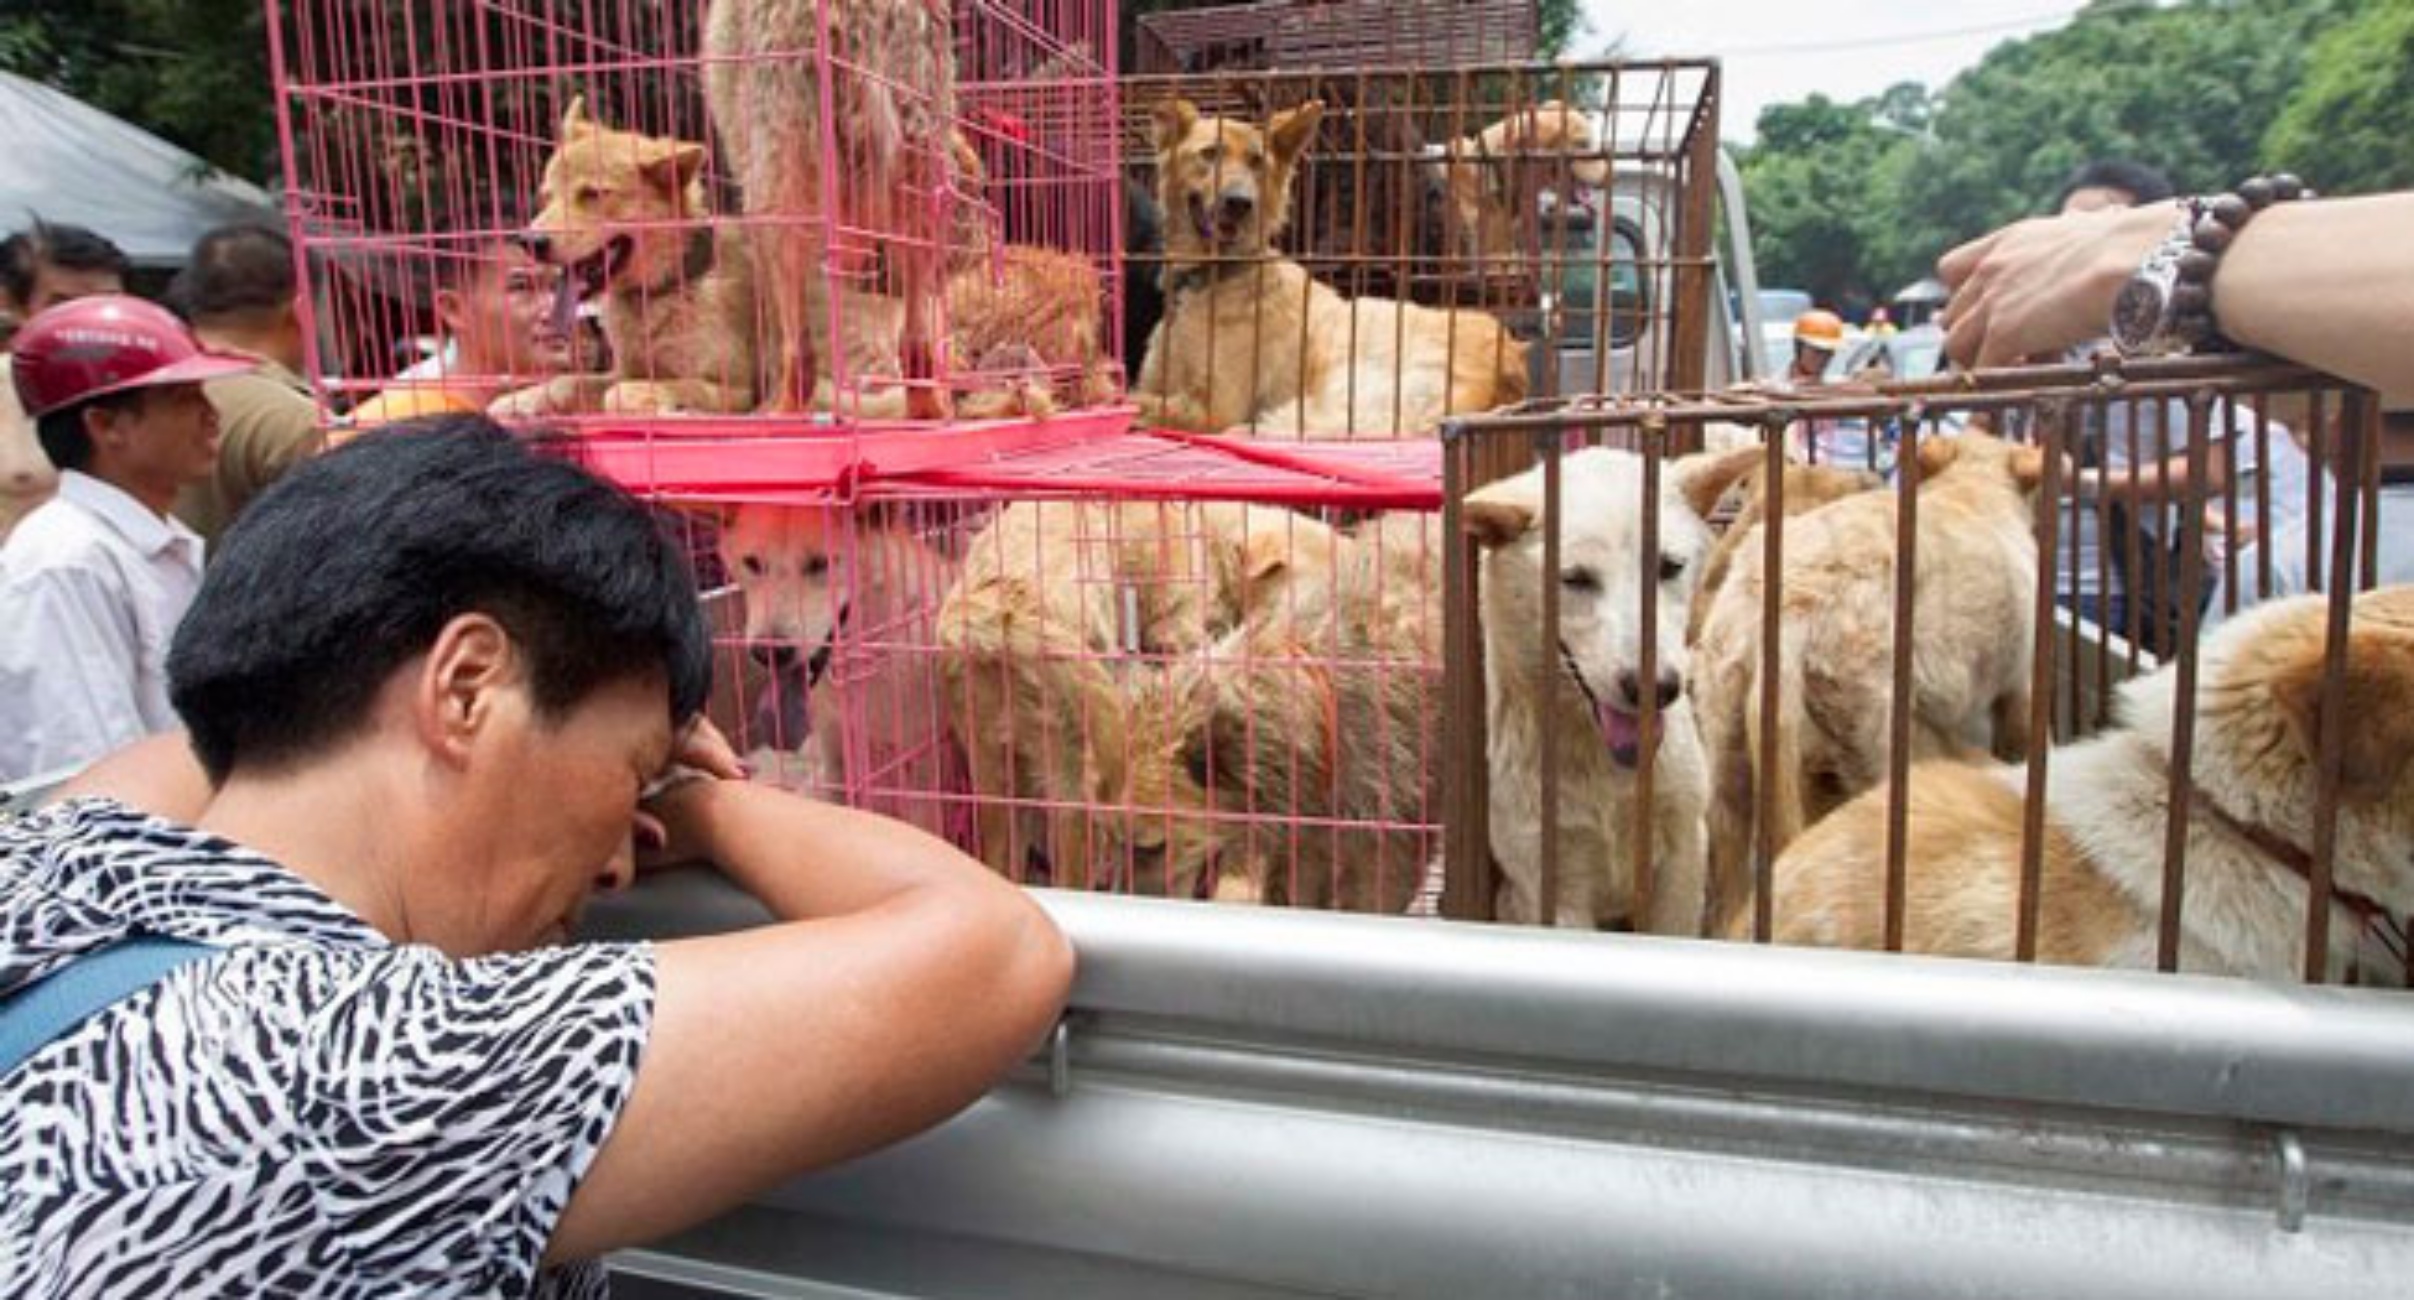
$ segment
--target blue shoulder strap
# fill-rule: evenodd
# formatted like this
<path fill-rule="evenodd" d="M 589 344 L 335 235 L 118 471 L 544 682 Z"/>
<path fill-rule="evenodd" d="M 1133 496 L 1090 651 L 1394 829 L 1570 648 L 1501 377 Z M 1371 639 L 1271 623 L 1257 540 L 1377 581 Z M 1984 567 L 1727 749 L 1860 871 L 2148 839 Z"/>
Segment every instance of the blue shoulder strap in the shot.
<path fill-rule="evenodd" d="M 214 952 L 208 946 L 152 935 L 140 935 L 75 958 L 39 980 L 0 999 L 0 1076 L 8 1073 L 29 1056 L 93 1014 L 153 984 L 177 968 Z"/>

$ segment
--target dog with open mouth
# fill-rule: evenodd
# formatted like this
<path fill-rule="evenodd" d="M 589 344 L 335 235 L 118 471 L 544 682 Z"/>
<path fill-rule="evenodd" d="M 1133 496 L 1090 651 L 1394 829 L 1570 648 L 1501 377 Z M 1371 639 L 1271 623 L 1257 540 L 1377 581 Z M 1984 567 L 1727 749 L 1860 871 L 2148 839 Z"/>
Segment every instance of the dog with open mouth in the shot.
<path fill-rule="evenodd" d="M 1446 310 L 1375 297 L 1347 298 L 1276 247 L 1289 219 L 1295 181 L 1324 111 L 1316 100 L 1276 113 L 1263 125 L 1203 114 L 1187 100 L 1174 99 L 1155 108 L 1152 129 L 1159 203 L 1165 215 L 1164 314 L 1150 338 L 1132 396 L 1146 423 L 1207 433 L 1244 432 L 1263 437 L 1392 438 L 1430 435 L 1449 415 L 1478 413 L 1524 399 L 1527 389 L 1526 349 L 1494 316 L 1472 307 Z"/>
<path fill-rule="evenodd" d="M 566 110 L 540 185 L 541 208 L 524 240 L 535 257 L 566 269 L 556 316 L 566 329 L 580 300 L 601 296 L 601 322 L 612 356 L 613 374 L 562 376 L 499 414 L 538 415 L 585 411 L 741 413 L 752 409 L 762 379 L 753 342 L 754 301 L 742 241 L 713 227 L 701 180 L 706 151 L 700 144 L 612 129 L 594 120 L 579 97 Z"/>
<path fill-rule="evenodd" d="M 1705 831 L 1708 772 L 1683 686 L 1688 656 L 1682 632 L 1700 564 L 1713 544 L 1705 513 L 1732 479 L 1728 462 L 1750 452 L 1696 455 L 1667 461 L 1660 474 L 1658 555 L 1650 573 L 1642 519 L 1645 461 L 1632 451 L 1591 448 L 1564 458 L 1557 519 L 1546 516 L 1540 466 L 1481 488 L 1463 500 L 1463 524 L 1483 549 L 1480 617 L 1485 647 L 1490 840 L 1503 874 L 1495 912 L 1501 920 L 1694 936 L 1706 925 Z M 1558 733 L 1557 824 L 1543 822 L 1541 764 L 1546 726 Z M 1547 581 L 1559 585 L 1559 635 L 1555 646 L 1541 644 L 1541 594 Z M 1557 836 L 1560 864 L 1553 898 L 1541 897 L 1542 842 L 1545 834 Z M 1558 573 L 1543 572 L 1544 537 L 1559 530 Z M 1645 680 L 1643 611 L 1655 612 L 1649 680 Z M 1638 775 L 1651 773 L 1651 803 L 1641 805 Z M 1648 899 L 1638 885 L 1648 862 Z"/>

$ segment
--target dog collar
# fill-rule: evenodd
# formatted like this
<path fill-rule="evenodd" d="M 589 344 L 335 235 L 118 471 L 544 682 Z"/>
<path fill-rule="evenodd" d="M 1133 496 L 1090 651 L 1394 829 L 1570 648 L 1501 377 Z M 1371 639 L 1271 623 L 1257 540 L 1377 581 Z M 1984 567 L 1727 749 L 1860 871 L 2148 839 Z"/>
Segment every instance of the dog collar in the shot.
<path fill-rule="evenodd" d="M 2310 851 L 2260 824 L 2234 817 L 2224 809 L 2202 787 L 2190 781 L 2189 792 L 2193 811 L 2281 864 L 2312 889 L 2314 862 Z M 2409 949 L 2406 927 L 2386 906 L 2370 896 L 2339 885 L 2333 877 L 2331 899 L 2357 919 L 2363 933 L 2375 938 L 2403 973 L 2408 969 Z"/>

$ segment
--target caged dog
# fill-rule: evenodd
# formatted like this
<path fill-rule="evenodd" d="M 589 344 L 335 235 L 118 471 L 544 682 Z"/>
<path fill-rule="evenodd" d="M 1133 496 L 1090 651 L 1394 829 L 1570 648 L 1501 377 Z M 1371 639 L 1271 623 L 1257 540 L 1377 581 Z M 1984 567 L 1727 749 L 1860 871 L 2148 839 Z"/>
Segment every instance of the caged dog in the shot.
<path fill-rule="evenodd" d="M 901 305 L 899 377 L 908 383 L 905 412 L 914 419 L 946 419 L 943 282 L 952 224 L 933 211 L 932 196 L 952 189 L 956 179 L 949 137 L 956 116 L 953 7 L 949 0 L 711 0 L 705 16 L 703 48 L 708 111 L 743 192 L 755 262 L 776 330 L 765 407 L 786 414 L 811 409 L 816 377 L 826 366 L 827 340 L 819 339 L 810 288 L 826 274 L 833 223 L 882 232 Z M 831 145 L 837 174 L 824 174 L 825 143 Z"/>
<path fill-rule="evenodd" d="M 1179 664 L 1162 679 L 1161 697 L 1138 709 L 1136 724 L 1175 739 L 1181 772 L 1159 778 L 1175 790 L 1168 801 L 1205 800 L 1252 828 L 1246 835 L 1229 834 L 1223 856 L 1237 885 L 1223 894 L 1271 904 L 1396 914 L 1407 909 L 1425 881 L 1437 849 L 1440 758 L 1441 531 L 1438 515 L 1394 511 L 1335 536 L 1333 561 L 1299 566 L 1278 599 L 1263 600 L 1244 622 L 1199 658 Z M 1163 747 L 1134 746 L 1137 752 L 1162 754 Z"/>
<path fill-rule="evenodd" d="M 2330 979 L 2405 984 L 2404 937 L 2395 920 L 2414 908 L 2414 587 L 2390 587 L 2356 596 L 2345 657 L 2342 714 L 2324 713 L 2328 597 L 2301 596 L 2248 609 L 2209 635 L 2200 652 L 2194 748 L 2185 805 L 2171 804 L 2171 740 L 2177 701 L 2174 664 L 2124 685 L 2116 728 L 2052 753 L 2047 776 L 2037 958 L 2056 964 L 2150 968 L 2156 960 L 2167 818 L 2187 819 L 2179 953 L 2182 970 L 2291 981 L 2304 970 L 2318 767 L 2323 734 L 2340 728 L 2342 769 L 2333 860 L 2334 895 L 2325 965 Z M 1914 952 L 2005 960 L 2013 958 L 2027 772 L 2020 766 L 1986 768 L 1938 759 L 1912 767 L 1908 787 L 1905 948 Z M 1773 867 L 1775 938 L 1780 943 L 1868 948 L 1881 946 L 1887 790 L 1867 792 L 1795 841 Z M 1733 936 L 1748 934 L 1749 916 L 1731 918 Z"/>
<path fill-rule="evenodd" d="M 777 381 L 756 341 L 757 246 L 734 232 L 714 229 L 702 182 L 705 151 L 700 144 L 610 128 L 592 118 L 580 98 L 566 110 L 539 189 L 541 206 L 526 239 L 535 256 L 570 270 L 572 291 L 603 296 L 602 320 L 617 372 L 609 376 L 565 376 L 510 399 L 496 414 L 525 416 L 602 410 L 626 413 L 742 413 Z M 1094 404 L 1112 392 L 1112 367 L 1102 350 L 1103 281 L 1087 260 L 1045 248 L 992 244 L 966 233 L 967 253 L 945 283 L 954 349 L 999 380 L 965 397 L 966 418 L 1049 414 L 1064 404 Z M 817 273 L 802 290 L 817 321 L 837 292 L 846 368 L 855 375 L 895 370 L 905 312 L 898 300 L 849 288 Z M 854 415 L 893 419 L 907 414 L 905 391 L 872 392 Z M 826 372 L 815 375 L 814 402 L 831 407 L 836 398 Z M 959 148 L 958 171 L 978 182 L 978 160 Z"/>
<path fill-rule="evenodd" d="M 1691 683 L 1712 775 L 1711 873 L 1720 915 L 1736 905 L 1748 886 L 1757 800 L 1765 786 L 1771 806 L 1770 841 L 1777 851 L 1829 812 L 1884 779 L 1889 751 L 1898 498 L 1891 492 L 1856 493 L 1783 522 L 1776 717 L 1762 716 L 1762 610 L 1767 577 L 1759 524 L 1740 532 L 1730 572 L 1711 601 L 1694 651 Z M 1971 432 L 1920 443 L 1913 620 L 1919 640 L 1912 661 L 1914 758 L 1993 750 L 2006 759 L 2025 754 L 2038 560 L 2030 501 L 2044 469 L 2041 451 Z M 1775 727 L 1775 765 L 1762 770 L 1762 726 Z"/>
<path fill-rule="evenodd" d="M 1292 184 L 1322 113 L 1316 100 L 1274 115 L 1264 127 L 1202 114 L 1179 98 L 1155 108 L 1152 121 L 1159 203 L 1165 217 L 1164 314 L 1150 338 L 1133 398 L 1146 422 L 1199 432 L 1248 431 L 1287 436 L 1398 437 L 1431 433 L 1450 414 L 1479 412 L 1522 400 L 1528 390 L 1525 348 L 1493 316 L 1471 309 L 1442 310 L 1379 298 L 1347 299 L 1275 248 L 1289 218 Z"/>
<path fill-rule="evenodd" d="M 1215 890 L 1218 844 L 1202 799 L 1164 786 L 1163 775 L 1180 771 L 1170 742 L 1134 708 L 1168 664 L 1242 622 L 1250 608 L 1273 598 L 1297 566 L 1320 549 L 1311 539 L 1323 526 L 1289 512 L 1222 503 L 1045 501 L 1011 504 L 974 538 L 937 618 L 945 707 L 968 759 L 980 857 L 1007 875 L 1042 874 L 1061 885 L 1192 896 Z"/>
<path fill-rule="evenodd" d="M 1704 516 L 1733 477 L 1731 461 L 1757 452 L 1704 453 L 1669 461 L 1659 481 L 1658 570 L 1644 575 L 1644 457 L 1624 450 L 1589 449 L 1563 459 L 1560 520 L 1545 516 L 1543 469 L 1538 466 L 1468 494 L 1461 509 L 1466 528 L 1483 548 L 1480 609 L 1486 681 L 1491 848 L 1504 876 L 1495 908 L 1500 919 L 1586 929 L 1621 926 L 1667 935 L 1699 935 L 1705 926 L 1704 818 L 1709 778 L 1685 690 L 1685 612 L 1712 537 Z M 1544 827 L 1540 766 L 1546 724 L 1559 734 L 1558 825 Z M 1556 647 L 1540 644 L 1542 583 L 1560 585 L 1560 636 Z M 1554 897 L 1542 898 L 1542 835 L 1557 835 L 1561 862 Z M 1653 680 L 1642 679 L 1644 602 L 1654 610 Z M 1542 571 L 1545 529 L 1560 528 L 1559 572 Z M 1638 867 L 1647 858 L 1654 868 L 1648 904 L 1638 908 Z M 1652 775 L 1652 803 L 1639 808 L 1638 773 L 1647 762 Z M 1640 716 L 1647 690 L 1657 707 L 1656 727 L 1647 735 Z"/>
<path fill-rule="evenodd" d="M 748 503 L 733 507 L 721 522 L 717 546 L 722 566 L 742 595 L 748 652 L 768 669 L 767 735 L 748 738 L 777 751 L 803 751 L 802 787 L 824 797 L 864 792 L 855 802 L 945 836 L 952 830 L 945 808 L 926 793 L 951 789 L 962 767 L 946 736 L 939 695 L 922 660 L 895 651 L 895 644 L 928 644 L 930 610 L 954 579 L 955 565 L 900 520 L 882 513 L 831 507 Z"/>
<path fill-rule="evenodd" d="M 1555 99 L 1508 115 L 1477 132 L 1449 142 L 1435 167 L 1444 201 L 1446 238 L 1453 253 L 1479 261 L 1512 257 L 1520 246 L 1519 229 L 1533 208 L 1522 198 L 1537 186 L 1568 182 L 1596 188 L 1609 182 L 1609 164 L 1601 154 L 1593 123 L 1583 112 Z"/>

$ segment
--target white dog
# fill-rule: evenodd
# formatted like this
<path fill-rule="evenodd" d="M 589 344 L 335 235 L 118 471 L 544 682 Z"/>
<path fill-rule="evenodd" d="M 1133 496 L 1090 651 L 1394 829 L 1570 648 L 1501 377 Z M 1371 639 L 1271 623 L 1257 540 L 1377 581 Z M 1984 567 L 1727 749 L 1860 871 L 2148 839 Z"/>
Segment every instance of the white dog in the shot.
<path fill-rule="evenodd" d="M 832 507 L 747 504 L 725 519 L 718 544 L 723 564 L 745 599 L 745 635 L 752 653 L 772 670 L 772 736 L 746 738 L 751 747 L 804 751 L 803 787 L 818 795 L 887 813 L 937 834 L 948 833 L 947 801 L 931 796 L 949 790 L 960 765 L 941 712 L 935 669 L 928 658 L 900 650 L 932 643 L 932 621 L 940 597 L 954 580 L 954 565 L 909 529 L 889 519 Z"/>
<path fill-rule="evenodd" d="M 1481 617 L 1485 640 L 1491 848 L 1505 875 L 1495 910 L 1502 920 L 1586 928 L 1622 923 L 1651 933 L 1695 935 L 1704 925 L 1707 773 L 1694 720 L 1683 696 L 1686 618 L 1698 570 L 1714 540 L 1703 516 L 1733 476 L 1725 461 L 1754 451 L 1669 461 L 1660 480 L 1659 561 L 1654 574 L 1642 573 L 1646 545 L 1641 524 L 1644 460 L 1631 452 L 1595 448 L 1563 460 L 1559 573 L 1543 574 L 1543 474 L 1539 467 L 1471 493 L 1463 504 L 1466 526 L 1486 551 L 1481 578 Z M 1561 862 L 1553 899 L 1541 898 L 1542 820 L 1540 766 L 1546 716 L 1559 732 L 1558 835 Z M 1541 646 L 1541 582 L 1560 583 L 1558 646 Z M 1648 759 L 1653 776 L 1648 845 L 1637 844 L 1637 772 Z M 1648 600 L 1657 613 L 1651 679 L 1643 680 L 1642 612 Z M 1637 915 L 1636 868 L 1646 854 L 1656 868 L 1647 911 Z M 1645 736 L 1639 717 L 1647 690 L 1659 704 L 1656 736 Z"/>

